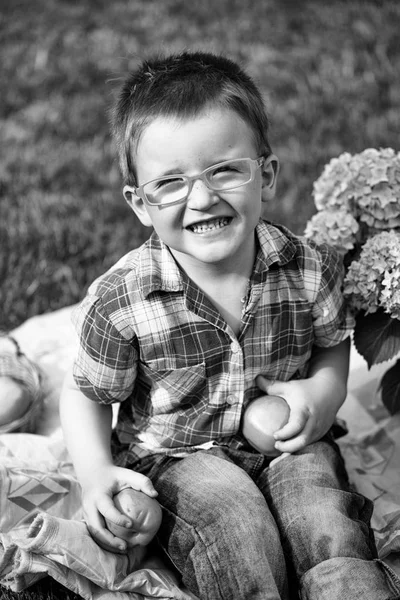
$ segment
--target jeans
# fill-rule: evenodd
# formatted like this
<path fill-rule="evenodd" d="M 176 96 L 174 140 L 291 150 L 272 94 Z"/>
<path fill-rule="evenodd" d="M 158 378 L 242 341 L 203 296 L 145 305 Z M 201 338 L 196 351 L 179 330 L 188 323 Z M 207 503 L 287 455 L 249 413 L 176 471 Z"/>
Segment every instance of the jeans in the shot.
<path fill-rule="evenodd" d="M 373 503 L 350 489 L 342 458 L 335 443 L 327 436 L 320 441 L 269 466 L 270 460 L 253 451 L 234 450 L 222 445 L 194 453 L 181 460 L 158 455 L 133 468 L 148 474 L 159 494 L 158 499 L 164 508 L 163 522 L 157 538 L 182 576 L 183 585 L 202 600 L 365 600 L 395 600 L 400 592 L 400 579 L 378 559 L 372 532 L 369 526 Z"/>

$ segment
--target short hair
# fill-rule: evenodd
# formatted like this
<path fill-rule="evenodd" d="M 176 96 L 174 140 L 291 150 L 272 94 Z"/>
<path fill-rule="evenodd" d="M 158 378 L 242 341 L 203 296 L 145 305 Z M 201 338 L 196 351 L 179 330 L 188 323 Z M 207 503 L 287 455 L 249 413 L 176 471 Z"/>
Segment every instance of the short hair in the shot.
<path fill-rule="evenodd" d="M 269 122 L 261 93 L 252 79 L 238 64 L 223 56 L 201 51 L 191 52 L 185 51 L 181 53 L 155 57 L 144 61 L 138 68 L 129 75 L 123 85 L 111 114 L 112 132 L 116 143 L 120 167 L 125 184 L 137 185 L 134 159 L 140 138 L 146 127 L 155 119 L 159 117 L 188 119 L 198 116 L 206 106 L 217 105 L 233 110 L 247 123 L 253 132 L 257 149 L 261 155 L 269 155 L 271 151 L 268 139 Z"/>

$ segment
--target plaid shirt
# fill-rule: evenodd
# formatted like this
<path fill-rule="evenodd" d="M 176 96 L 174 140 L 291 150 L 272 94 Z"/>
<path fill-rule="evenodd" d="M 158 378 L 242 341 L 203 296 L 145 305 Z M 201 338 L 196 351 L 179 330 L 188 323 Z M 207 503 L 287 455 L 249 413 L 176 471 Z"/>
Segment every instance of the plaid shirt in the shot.
<path fill-rule="evenodd" d="M 239 431 L 243 408 L 261 393 L 254 380 L 260 372 L 273 381 L 305 377 L 313 345 L 328 347 L 338 344 L 348 336 L 353 324 L 345 309 L 341 292 L 343 269 L 339 256 L 328 246 L 317 246 L 292 234 L 285 228 L 260 221 L 257 228 L 259 246 L 246 303 L 243 308 L 241 332 L 237 338 L 216 309 L 193 282 L 180 270 L 168 249 L 154 233 L 146 243 L 126 255 L 109 271 L 93 283 L 86 297 L 74 312 L 74 320 L 80 339 L 80 347 L 74 366 L 75 382 L 87 397 L 102 404 L 121 402 L 116 432 L 124 464 L 154 453 L 180 456 L 217 442 L 240 448 L 245 442 Z"/>

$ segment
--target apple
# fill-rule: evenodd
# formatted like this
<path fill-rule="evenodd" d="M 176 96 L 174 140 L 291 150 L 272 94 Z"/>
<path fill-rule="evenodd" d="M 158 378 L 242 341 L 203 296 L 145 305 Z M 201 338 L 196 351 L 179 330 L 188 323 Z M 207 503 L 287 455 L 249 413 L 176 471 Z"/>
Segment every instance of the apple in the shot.
<path fill-rule="evenodd" d="M 132 523 L 132 528 L 120 526 L 106 519 L 106 526 L 114 535 L 126 541 L 128 548 L 139 546 L 147 546 L 155 536 L 161 524 L 162 516 L 162 510 L 158 501 L 144 493 L 130 488 L 125 488 L 115 495 L 113 499 L 116 508 L 130 519 Z"/>
<path fill-rule="evenodd" d="M 259 452 L 267 456 L 278 456 L 282 453 L 275 448 L 275 444 L 274 433 L 280 429 L 288 422 L 290 411 L 288 404 L 282 397 L 271 395 L 263 395 L 251 402 L 246 409 L 243 415 L 242 433 L 249 443 L 253 447 Z"/>
<path fill-rule="evenodd" d="M 29 409 L 31 402 L 28 391 L 25 386 L 21 385 L 11 377 L 3 375 L 5 376 L 0 376 L 0 427 L 12 424 L 15 421 L 23 416 Z"/>

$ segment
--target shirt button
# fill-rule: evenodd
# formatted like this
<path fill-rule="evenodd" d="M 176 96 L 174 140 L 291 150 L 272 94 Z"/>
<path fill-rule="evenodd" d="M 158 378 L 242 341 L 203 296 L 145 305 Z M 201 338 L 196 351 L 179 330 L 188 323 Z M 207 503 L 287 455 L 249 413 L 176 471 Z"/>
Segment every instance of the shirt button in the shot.
<path fill-rule="evenodd" d="M 237 401 L 237 397 L 234 395 L 232 394 L 228 396 L 226 400 L 229 405 L 232 405 L 236 403 Z"/>
<path fill-rule="evenodd" d="M 236 353 L 240 352 L 241 349 L 238 343 L 233 342 L 231 345 L 231 349 L 232 353 L 236 354 Z"/>

